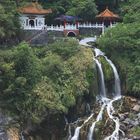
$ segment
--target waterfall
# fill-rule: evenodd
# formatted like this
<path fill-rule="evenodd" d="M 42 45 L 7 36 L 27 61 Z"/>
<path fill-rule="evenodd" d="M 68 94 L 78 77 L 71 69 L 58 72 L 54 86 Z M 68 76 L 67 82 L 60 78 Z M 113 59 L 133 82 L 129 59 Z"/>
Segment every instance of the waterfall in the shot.
<path fill-rule="evenodd" d="M 115 111 L 112 104 L 114 104 L 112 103 L 120 99 L 121 99 L 121 95 L 120 80 L 117 70 L 115 66 L 110 59 L 107 58 L 102 51 L 96 48 L 94 49 L 95 53 L 95 57 L 102 56 L 103 56 L 112 68 L 114 74 L 115 80 L 115 96 L 113 100 L 109 99 L 105 96 L 103 97 L 106 97 L 101 99 L 104 100 L 104 103 L 103 105 L 106 104 L 107 107 L 106 107 L 109 118 L 114 121 L 115 125 L 115 129 L 111 136 L 108 137 L 104 140 L 119 140 L 119 131 L 120 131 L 124 134 L 120 129 L 120 127 L 119 118 L 113 116 L 113 114 Z M 102 114 L 105 107 L 103 109 L 103 106 L 102 106 L 101 110 L 100 111 L 98 116 L 97 117 L 96 121 L 94 122 L 93 123 L 88 134 L 88 140 L 92 140 L 94 130 L 96 122 L 97 123 L 101 118 L 100 119 L 101 115 L 101 112 Z M 102 78 L 100 79 L 102 80 L 101 85 L 102 83 L 101 87 L 101 91 L 105 91 L 105 87 L 104 78 L 101 65 L 99 61 L 97 60 L 99 59 L 94 59 L 99 69 L 99 72 Z M 106 95 L 105 93 L 104 95 Z"/>
<path fill-rule="evenodd" d="M 115 95 L 117 96 L 121 96 L 121 92 L 120 81 L 119 75 L 115 66 L 112 62 L 113 61 L 109 60 L 106 56 L 104 56 L 107 61 L 110 65 L 112 67 L 115 79 Z"/>
<path fill-rule="evenodd" d="M 94 128 L 95 128 L 95 124 L 101 120 L 102 120 L 102 117 L 104 109 L 106 105 L 104 102 L 99 113 L 97 117 L 95 122 L 93 122 L 91 127 L 90 128 L 88 135 L 88 140 L 92 140 Z"/>
<path fill-rule="evenodd" d="M 68 131 L 68 136 L 69 134 L 68 140 L 71 140 L 72 136 L 71 131 L 71 124 L 69 124 Z"/>
<path fill-rule="evenodd" d="M 71 123 L 69 123 L 67 118 L 66 117 L 65 115 L 64 117 L 64 121 L 65 119 L 66 126 L 68 126 L 68 140 L 71 140 L 72 135 L 71 132 Z"/>
<path fill-rule="evenodd" d="M 64 118 L 66 125 L 70 124 L 68 122 L 68 120 L 65 115 Z"/>
<path fill-rule="evenodd" d="M 116 67 L 111 60 L 106 57 L 108 56 L 105 56 L 103 52 L 100 50 L 96 48 L 94 49 L 95 53 L 95 57 L 102 56 L 103 56 L 112 68 L 114 74 L 115 82 L 115 96 L 121 96 L 121 92 L 120 81 L 119 75 L 117 70 Z"/>
<path fill-rule="evenodd" d="M 121 91 L 120 84 L 120 80 L 118 72 L 116 68 L 116 67 L 111 60 L 106 57 L 108 56 L 105 56 L 103 52 L 100 50 L 96 48 L 94 48 L 95 53 L 95 57 L 102 56 L 103 56 L 112 68 L 114 74 L 115 80 L 115 95 L 117 96 L 121 96 Z"/>
<path fill-rule="evenodd" d="M 23 133 L 23 130 L 21 133 L 21 140 L 25 140 Z"/>
<path fill-rule="evenodd" d="M 125 135 L 123 131 L 119 129 L 121 128 L 120 127 L 119 118 L 118 117 L 114 117 L 113 114 L 115 112 L 112 104 L 114 104 L 112 103 L 122 98 L 121 97 L 121 96 L 119 96 L 115 98 L 114 99 L 109 101 L 107 104 L 107 112 L 109 116 L 110 119 L 113 120 L 114 124 L 115 122 L 115 129 L 112 134 L 104 139 L 105 140 L 119 140 L 119 132 L 122 132 L 123 135 Z"/>
<path fill-rule="evenodd" d="M 105 87 L 104 76 L 101 64 L 98 60 L 99 59 L 95 59 L 94 57 L 94 59 L 98 67 L 100 76 L 100 84 L 101 88 L 100 86 L 101 93 L 99 94 L 103 97 L 106 97 L 106 92 Z"/>
<path fill-rule="evenodd" d="M 106 137 L 105 140 L 119 140 L 119 132 L 123 132 L 122 133 L 124 136 L 124 132 L 121 130 L 120 129 L 120 125 L 119 118 L 115 116 L 114 115 L 115 111 L 113 105 L 114 102 L 120 100 L 121 98 L 121 93 L 120 80 L 119 75 L 115 66 L 111 60 L 107 58 L 104 53 L 100 50 L 96 48 L 94 48 L 95 56 L 96 57 L 92 59 L 96 62 L 96 64 L 99 72 L 100 80 L 100 90 L 101 100 L 103 103 L 100 110 L 98 115 L 97 116 L 95 121 L 94 121 L 89 129 L 87 140 L 93 140 L 93 133 L 97 122 L 98 122 L 103 119 L 102 118 L 104 110 L 107 110 L 107 112 L 109 119 L 113 121 L 115 124 L 115 128 L 111 135 Z M 111 67 L 113 71 L 114 77 L 115 94 L 112 99 L 107 98 L 107 95 L 105 85 L 104 74 L 102 68 L 102 66 L 97 57 L 100 57 L 98 56 L 103 56 L 107 62 L 108 62 Z M 87 119 L 85 121 L 82 125 L 77 127 L 75 131 L 74 135 L 71 140 L 79 140 L 79 136 L 80 130 L 85 124 L 86 123 L 92 118 L 93 114 L 91 114 L 91 116 Z M 80 44 L 86 46 L 87 46 L 91 47 L 92 46 L 86 43 L 91 42 L 95 42 L 96 38 L 87 38 L 80 41 L 79 45 Z"/>
<path fill-rule="evenodd" d="M 71 139 L 72 140 L 78 140 L 79 138 L 79 136 L 80 130 L 82 126 L 80 126 L 76 128 L 74 135 Z"/>
<path fill-rule="evenodd" d="M 85 125 L 83 124 L 85 124 L 92 118 L 94 114 L 92 113 L 84 122 L 81 126 L 78 126 L 75 130 L 74 136 L 70 139 L 73 140 L 78 140 L 79 138 L 80 129 Z"/>

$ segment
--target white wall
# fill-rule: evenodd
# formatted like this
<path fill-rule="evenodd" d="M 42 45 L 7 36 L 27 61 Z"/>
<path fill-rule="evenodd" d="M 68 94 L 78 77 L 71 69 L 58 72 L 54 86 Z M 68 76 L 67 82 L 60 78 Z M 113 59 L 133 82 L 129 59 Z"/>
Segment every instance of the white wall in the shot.
<path fill-rule="evenodd" d="M 29 30 L 33 29 L 34 30 L 41 30 L 45 25 L 45 19 L 43 15 L 33 15 L 21 14 L 20 17 L 21 27 L 25 30 Z M 34 27 L 30 27 L 32 26 L 29 24 L 30 19 L 31 20 L 35 21 L 34 22 Z M 35 18 L 30 18 L 30 17 L 34 17 Z"/>

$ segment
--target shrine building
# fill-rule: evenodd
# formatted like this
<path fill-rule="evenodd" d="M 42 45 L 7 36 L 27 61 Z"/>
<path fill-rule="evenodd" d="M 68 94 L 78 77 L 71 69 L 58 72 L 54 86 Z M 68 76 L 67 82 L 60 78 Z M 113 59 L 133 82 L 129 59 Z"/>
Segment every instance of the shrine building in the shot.
<path fill-rule="evenodd" d="M 96 16 L 96 20 L 99 22 L 103 23 L 106 27 L 111 26 L 120 20 L 120 17 L 116 14 L 115 14 L 111 11 L 107 8 L 109 7 L 106 7 L 106 9 L 98 15 Z"/>
<path fill-rule="evenodd" d="M 21 26 L 24 30 L 40 30 L 44 28 L 45 26 L 45 16 L 48 14 L 52 13 L 52 10 L 50 9 L 46 9 L 46 10 L 42 8 L 42 6 L 37 2 L 33 2 L 28 5 L 24 7 L 21 7 L 19 10 L 20 14 L 20 18 Z"/>

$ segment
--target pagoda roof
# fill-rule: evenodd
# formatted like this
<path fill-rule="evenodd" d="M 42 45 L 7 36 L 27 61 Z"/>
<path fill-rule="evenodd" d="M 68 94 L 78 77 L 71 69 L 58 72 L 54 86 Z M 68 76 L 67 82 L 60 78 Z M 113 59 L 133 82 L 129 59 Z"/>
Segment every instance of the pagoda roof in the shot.
<path fill-rule="evenodd" d="M 42 6 L 37 2 L 32 2 L 32 3 L 24 7 L 21 7 L 19 10 L 20 13 L 25 14 L 31 14 L 44 15 L 51 13 L 52 13 L 52 10 L 50 9 L 46 9 L 46 10 L 42 8 Z"/>
<path fill-rule="evenodd" d="M 98 15 L 97 14 L 96 18 L 107 19 L 119 19 L 119 16 L 116 14 L 115 14 L 108 9 L 108 6 L 105 10 Z"/>

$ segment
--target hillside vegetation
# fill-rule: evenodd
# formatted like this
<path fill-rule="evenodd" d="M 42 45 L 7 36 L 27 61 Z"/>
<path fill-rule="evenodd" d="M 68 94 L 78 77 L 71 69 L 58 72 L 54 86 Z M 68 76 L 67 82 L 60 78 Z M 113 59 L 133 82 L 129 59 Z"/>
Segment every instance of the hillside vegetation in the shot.
<path fill-rule="evenodd" d="M 7 110 L 9 113 L 19 117 L 21 121 L 26 121 L 26 119 L 30 119 L 36 122 L 41 121 L 46 115 L 46 111 L 53 111 L 53 113 L 67 113 L 69 108 L 70 107 L 75 105 L 77 98 L 85 94 L 89 94 L 89 88 L 91 79 L 95 75 L 89 75 L 93 69 L 92 54 L 91 50 L 79 46 L 77 41 L 72 39 L 66 39 L 65 42 L 57 42 L 53 44 L 46 47 L 38 48 L 31 48 L 27 43 L 22 43 L 15 47 L 9 50 L 2 50 L 0 53 L 0 86 L 0 103 L 1 101 L 0 107 Z"/>

